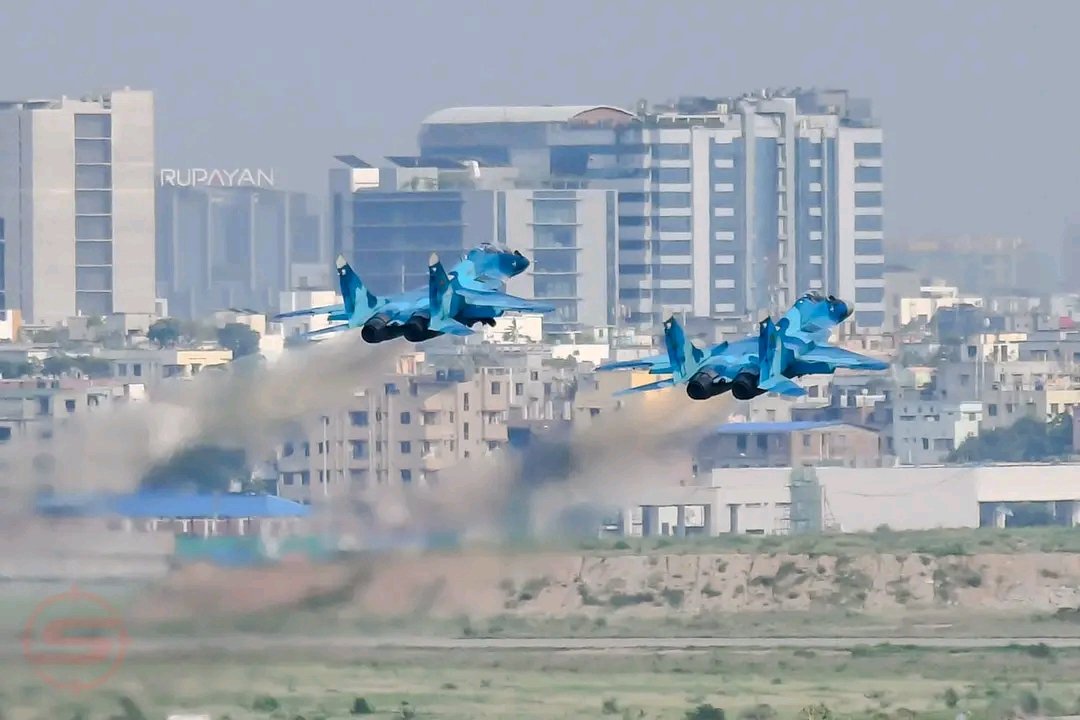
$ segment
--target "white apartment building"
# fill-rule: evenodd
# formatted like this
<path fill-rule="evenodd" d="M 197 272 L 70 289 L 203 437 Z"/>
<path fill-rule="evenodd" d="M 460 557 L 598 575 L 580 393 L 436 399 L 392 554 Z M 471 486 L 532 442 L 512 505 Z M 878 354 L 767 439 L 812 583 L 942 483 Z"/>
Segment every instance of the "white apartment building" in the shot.
<path fill-rule="evenodd" d="M 0 103 L 0 214 L 5 224 L 4 267 L 7 308 L 18 308 L 29 324 L 56 324 L 76 315 L 101 316 L 117 313 L 151 314 L 155 312 L 155 189 L 154 99 L 151 92 L 126 89 L 80 99 L 30 100 Z"/>

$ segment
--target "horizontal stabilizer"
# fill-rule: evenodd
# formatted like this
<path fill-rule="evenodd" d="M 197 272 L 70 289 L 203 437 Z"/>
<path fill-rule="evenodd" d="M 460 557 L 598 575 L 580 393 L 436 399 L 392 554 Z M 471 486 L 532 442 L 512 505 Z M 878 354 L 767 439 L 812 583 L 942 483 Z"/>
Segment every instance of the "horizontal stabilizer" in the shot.
<path fill-rule="evenodd" d="M 632 369 L 644 369 L 651 368 L 660 364 L 668 365 L 668 360 L 666 356 L 656 356 L 613 362 L 602 364 L 595 369 L 599 372 L 603 372 Z"/>
<path fill-rule="evenodd" d="M 612 394 L 615 396 L 622 396 L 666 388 L 674 385 L 674 380 L 671 378 L 664 378 L 666 379 L 643 385 L 620 390 Z"/>
<path fill-rule="evenodd" d="M 348 330 L 350 326 L 347 324 L 341 324 L 339 325 L 334 325 L 305 333 L 301 336 L 307 339 L 313 339 L 323 337 L 338 332 Z"/>
<path fill-rule="evenodd" d="M 781 376 L 773 376 L 759 385 L 760 389 L 790 397 L 798 397 L 807 395 L 807 391 L 802 387 L 790 380 Z"/>
<path fill-rule="evenodd" d="M 475 333 L 472 329 L 453 319 L 438 317 L 433 317 L 430 322 L 429 327 L 430 330 L 446 334 L 458 336 L 466 336 Z"/>
<path fill-rule="evenodd" d="M 324 306 L 286 312 L 275 315 L 272 320 L 296 317 L 303 317 L 326 314 L 341 313 L 345 311 L 344 304 L 336 304 L 338 305 Z"/>

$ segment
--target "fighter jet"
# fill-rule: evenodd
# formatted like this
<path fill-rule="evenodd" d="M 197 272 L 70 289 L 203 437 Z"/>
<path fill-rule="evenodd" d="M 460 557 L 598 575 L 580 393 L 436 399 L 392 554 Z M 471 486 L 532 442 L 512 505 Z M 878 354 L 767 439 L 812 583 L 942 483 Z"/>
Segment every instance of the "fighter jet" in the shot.
<path fill-rule="evenodd" d="M 673 316 L 664 323 L 665 355 L 600 365 L 599 370 L 647 369 L 650 374 L 671 376 L 656 382 L 619 391 L 616 396 L 684 385 L 688 396 L 695 400 L 704 400 L 730 391 L 737 400 L 748 400 L 769 392 L 792 397 L 805 396 L 806 390 L 793 382 L 792 378 L 815 374 L 831 374 L 839 368 L 885 370 L 889 364 L 828 344 L 828 337 L 833 328 L 851 316 L 853 309 L 849 304 L 834 297 L 812 292 L 801 296 L 777 324 L 769 317 L 760 323 L 758 335 L 701 349 L 693 344 L 678 321 Z"/>
<path fill-rule="evenodd" d="M 404 336 L 409 342 L 419 342 L 445 333 L 430 329 L 430 300 L 432 296 L 430 271 L 428 286 L 392 295 L 380 297 L 369 291 L 343 256 L 338 256 L 336 265 L 343 302 L 339 304 L 280 313 L 273 320 L 326 314 L 328 321 L 340 323 L 305 334 L 308 339 L 359 327 L 363 339 L 369 343 L 378 343 Z M 531 264 L 520 252 L 500 250 L 488 245 L 482 245 L 469 251 L 451 272 L 462 292 L 501 295 L 500 289 L 506 280 L 523 272 Z M 461 318 L 441 317 L 440 321 L 453 319 L 467 329 L 478 322 L 491 325 L 502 312 L 474 312 Z M 457 328 L 447 323 L 447 327 L 460 334 Z"/>
<path fill-rule="evenodd" d="M 423 333 L 426 339 L 443 334 L 466 335 L 472 333 L 471 326 L 478 322 L 494 325 L 494 319 L 508 312 L 549 312 L 555 310 L 553 306 L 524 299 L 496 290 L 481 288 L 466 288 L 455 270 L 448 275 L 435 253 L 429 258 L 429 288 L 428 311 L 415 313 L 406 324 L 406 331 L 418 336 Z"/>

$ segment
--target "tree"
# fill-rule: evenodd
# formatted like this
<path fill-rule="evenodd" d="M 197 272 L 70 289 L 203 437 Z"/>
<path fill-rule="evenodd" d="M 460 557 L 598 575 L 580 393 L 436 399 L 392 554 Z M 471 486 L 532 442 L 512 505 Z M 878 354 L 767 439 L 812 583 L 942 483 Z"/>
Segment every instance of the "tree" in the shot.
<path fill-rule="evenodd" d="M 232 350 L 234 359 L 241 357 L 258 353 L 259 349 L 260 334 L 248 326 L 240 323 L 231 323 L 226 325 L 218 331 L 218 342 L 224 348 Z"/>
<path fill-rule="evenodd" d="M 181 325 L 178 320 L 171 318 L 164 318 L 157 321 L 151 325 L 147 332 L 147 338 L 162 348 L 174 346 L 181 336 Z"/>
<path fill-rule="evenodd" d="M 74 366 L 74 362 L 71 357 L 64 355 L 46 357 L 42 364 L 42 370 L 44 375 L 49 376 L 60 376 L 70 371 Z"/>
<path fill-rule="evenodd" d="M 111 376 L 111 366 L 110 361 L 100 358 L 85 356 L 72 358 L 74 367 L 78 369 L 85 376 L 96 379 L 99 378 L 106 378 Z"/>
<path fill-rule="evenodd" d="M 1029 417 L 1022 418 L 1009 427 L 989 431 L 967 439 L 949 456 L 949 461 L 970 462 L 1021 462 L 1044 461 L 1067 456 L 1071 443 L 1073 418 L 1066 413 L 1055 418 L 1048 424 Z"/>
<path fill-rule="evenodd" d="M 232 480 L 248 478 L 250 474 L 247 467 L 246 454 L 243 450 L 232 450 L 206 445 L 200 445 L 181 450 L 166 460 L 152 467 L 143 477 L 140 484 L 144 490 L 169 490 L 192 489 L 198 492 L 228 492 Z"/>
<path fill-rule="evenodd" d="M 0 362 L 0 378 L 6 379 L 10 379 L 31 376 L 35 372 L 32 364 L 28 362 Z"/>

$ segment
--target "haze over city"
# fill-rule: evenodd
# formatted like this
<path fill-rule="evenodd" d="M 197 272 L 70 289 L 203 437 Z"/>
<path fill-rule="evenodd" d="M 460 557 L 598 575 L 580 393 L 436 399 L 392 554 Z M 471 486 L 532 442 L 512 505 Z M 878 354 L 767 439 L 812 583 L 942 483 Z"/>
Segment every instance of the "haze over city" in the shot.
<path fill-rule="evenodd" d="M 1080 112 L 1080 96 L 1070 90 L 1073 68 L 1066 60 L 1080 8 L 1070 3 L 954 2 L 867 3 L 851 1 L 660 4 L 635 0 L 476 2 L 317 2 L 294 5 L 198 0 L 177 5 L 115 1 L 67 6 L 62 14 L 46 3 L 9 3 L 0 9 L 0 24 L 13 31 L 0 48 L 6 98 L 68 96 L 126 86 L 154 90 L 160 167 L 274 167 L 279 187 L 326 195 L 326 159 L 341 152 L 370 158 L 415 152 L 418 123 L 433 110 L 456 105 L 611 104 L 631 108 L 640 97 L 659 102 L 681 95 L 732 95 L 763 86 L 841 87 L 871 100 L 886 132 L 889 235 L 987 234 L 1021 236 L 1054 255 L 1073 199 L 1080 195 L 1080 149 L 1058 131 Z"/>

